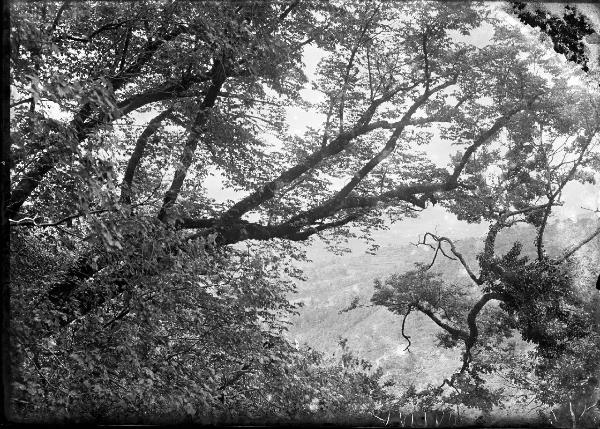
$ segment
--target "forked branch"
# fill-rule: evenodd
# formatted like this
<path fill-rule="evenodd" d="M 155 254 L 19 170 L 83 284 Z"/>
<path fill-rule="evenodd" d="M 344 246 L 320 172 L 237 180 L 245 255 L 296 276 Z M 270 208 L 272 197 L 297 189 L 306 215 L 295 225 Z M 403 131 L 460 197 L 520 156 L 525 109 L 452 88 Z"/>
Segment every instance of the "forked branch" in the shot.
<path fill-rule="evenodd" d="M 434 257 L 428 268 L 428 269 L 432 267 L 439 252 L 440 252 L 445 256 L 450 259 L 458 260 L 461 264 L 469 276 L 475 283 L 479 285 L 483 284 L 483 279 L 479 276 L 475 275 L 474 271 L 469 266 L 461 252 L 459 252 L 454 243 L 454 242 L 447 237 L 442 236 L 438 236 L 427 231 L 423 237 L 423 240 L 418 244 L 429 245 L 427 242 L 427 238 L 433 239 L 436 243 Z M 455 257 L 453 258 L 446 254 L 442 246 L 443 243 L 447 243 L 450 247 L 450 250 Z"/>

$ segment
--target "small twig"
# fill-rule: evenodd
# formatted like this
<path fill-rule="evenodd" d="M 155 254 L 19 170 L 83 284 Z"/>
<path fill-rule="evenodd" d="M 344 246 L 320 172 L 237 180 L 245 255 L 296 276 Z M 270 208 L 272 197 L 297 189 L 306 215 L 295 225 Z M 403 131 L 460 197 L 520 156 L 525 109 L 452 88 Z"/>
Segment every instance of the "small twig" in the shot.
<path fill-rule="evenodd" d="M 97 214 L 105 212 L 110 211 L 110 209 L 102 209 L 98 210 L 92 211 L 85 213 L 79 213 L 68 216 L 54 222 L 42 223 L 36 223 L 36 220 L 33 218 L 25 218 L 18 220 L 10 220 L 12 226 L 21 226 L 44 227 L 54 227 L 62 224 L 74 219 L 91 214 Z"/>
<path fill-rule="evenodd" d="M 17 220 L 10 219 L 10 227 L 20 227 L 24 226 L 33 227 L 56 227 L 71 220 L 89 215 L 104 213 L 114 211 L 114 208 L 108 209 L 100 209 L 87 212 L 82 212 L 67 216 L 57 221 L 44 223 L 37 223 L 35 218 L 28 217 Z M 144 202 L 132 205 L 132 209 L 133 208 L 148 204 Z"/>

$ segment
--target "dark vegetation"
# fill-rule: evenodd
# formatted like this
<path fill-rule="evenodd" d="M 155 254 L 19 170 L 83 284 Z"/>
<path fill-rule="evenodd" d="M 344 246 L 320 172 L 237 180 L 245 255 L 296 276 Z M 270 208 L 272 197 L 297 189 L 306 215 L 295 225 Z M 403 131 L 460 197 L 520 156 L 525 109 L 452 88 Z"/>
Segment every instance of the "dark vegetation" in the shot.
<path fill-rule="evenodd" d="M 515 13 L 522 22 L 528 25 L 539 29 L 550 37 L 553 43 L 554 50 L 558 53 L 563 54 L 569 60 L 581 65 L 584 71 L 589 71 L 588 63 L 589 59 L 585 51 L 585 47 L 583 40 L 585 36 L 595 33 L 593 28 L 589 19 L 584 15 L 574 6 L 566 5 L 562 16 L 555 16 L 534 5 L 531 9 L 527 8 L 527 4 L 523 2 L 511 2 Z"/>

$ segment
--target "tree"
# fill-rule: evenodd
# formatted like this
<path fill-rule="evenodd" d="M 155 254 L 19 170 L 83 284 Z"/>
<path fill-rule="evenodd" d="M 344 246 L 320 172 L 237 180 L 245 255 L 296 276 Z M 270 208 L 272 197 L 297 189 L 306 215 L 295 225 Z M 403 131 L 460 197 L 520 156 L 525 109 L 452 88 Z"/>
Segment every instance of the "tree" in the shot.
<path fill-rule="evenodd" d="M 296 273 L 285 255 L 300 258 L 303 250 L 295 244 L 329 231 L 341 241 L 351 233 L 349 225 L 367 232 L 383 226 L 382 213 L 398 220 L 439 201 L 471 220 L 497 218 L 499 229 L 515 215 L 537 210 L 499 214 L 485 204 L 493 190 L 481 186 L 485 169 L 495 164 L 494 151 L 504 133 L 514 133 L 514 148 L 506 156 L 515 163 L 505 181 L 506 203 L 530 204 L 542 190 L 527 191 L 517 185 L 528 169 L 543 171 L 524 137 L 536 117 L 551 118 L 566 107 L 561 69 L 521 35 L 499 24 L 494 41 L 482 50 L 457 41 L 456 35 L 467 33 L 489 17 L 483 4 L 391 3 L 218 2 L 65 3 L 13 3 L 11 156 L 13 184 L 8 210 L 12 230 L 16 337 L 21 341 L 14 354 L 21 376 L 21 401 L 41 393 L 52 410 L 82 411 L 90 397 L 75 405 L 71 402 L 90 380 L 73 381 L 94 366 L 100 388 L 122 381 L 122 397 L 107 396 L 95 412 L 101 417 L 118 402 L 124 413 L 141 413 L 146 404 L 158 404 L 165 410 L 210 413 L 226 387 L 241 395 L 250 376 L 252 390 L 261 388 L 260 360 L 270 353 L 263 346 L 265 338 L 281 336 L 283 316 L 294 310 L 284 298 Z M 313 106 L 324 118 L 323 124 L 300 137 L 287 133 L 283 106 L 303 103 L 299 95 L 306 80 L 301 67 L 302 48 L 310 43 L 325 51 L 316 85 L 325 98 Z M 458 149 L 448 168 L 437 167 L 418 147 L 431 139 L 431 126 L 439 126 Z M 219 172 L 224 185 L 245 193 L 238 201 L 215 201 L 203 187 L 208 177 Z M 565 147 L 584 156 L 595 130 L 589 128 Z M 184 381 L 200 375 L 206 386 L 185 385 L 182 397 L 172 392 Z M 184 346 L 196 329 L 204 336 L 193 346 Z M 269 144 L 264 133 L 278 136 L 278 144 Z M 549 209 L 561 193 L 552 188 Z M 550 184 L 561 171 L 550 166 Z M 155 367 L 172 355 L 170 366 Z M 531 68 L 533 60 L 549 77 Z M 70 382 L 53 385 L 59 375 Z"/>
<path fill-rule="evenodd" d="M 448 31 L 467 31 L 481 20 L 475 11 L 451 6 L 357 6 L 343 12 L 333 7 L 335 27 L 313 28 L 315 17 L 295 3 L 281 12 L 275 5 L 225 7 L 196 16 L 177 2 L 170 5 L 79 7 L 42 4 L 14 7 L 16 24 L 13 86 L 33 95 L 15 102 L 13 172 L 16 178 L 9 209 L 15 228 L 71 228 L 86 239 L 65 281 L 54 286 L 49 296 L 57 305 L 76 293 L 77 285 L 109 266 L 110 254 L 119 254 L 121 229 L 131 230 L 131 220 L 157 217 L 165 226 L 180 231 L 183 248 L 188 240 L 204 240 L 222 246 L 250 239 L 302 241 L 319 232 L 353 223 L 367 229 L 378 225 L 377 215 L 391 206 L 399 217 L 425 205 L 434 193 L 448 193 L 463 185 L 459 180 L 468 159 L 515 117 L 540 105 L 544 83 L 526 71 L 516 57 L 506 63 L 521 87 L 519 94 L 502 94 L 489 109 L 478 105 L 476 99 L 487 94 L 482 82 L 501 81 L 491 76 L 497 73 L 503 48 L 479 52 L 451 41 Z M 280 150 L 266 150 L 250 130 L 257 129 L 257 118 L 246 113 L 252 106 L 265 115 L 281 116 L 281 109 L 263 97 L 265 85 L 293 101 L 302 81 L 298 66 L 302 42 L 319 38 L 325 48 L 338 50 L 345 62 L 324 59 L 322 88 L 329 100 L 318 108 L 330 117 L 324 134 L 311 133 L 304 139 L 292 139 Z M 458 137 L 464 150 L 450 170 L 434 167 L 423 154 L 402 155 L 412 140 L 427 137 L 418 130 L 438 121 L 450 121 L 466 130 Z M 225 208 L 208 200 L 192 183 L 201 183 L 213 170 L 222 171 L 228 184 L 247 191 L 247 196 Z M 127 116 L 151 103 L 160 104 L 160 112 L 137 137 L 127 130 Z M 60 122 L 34 107 L 47 98 L 67 111 L 75 109 L 71 121 Z M 415 22 L 400 22 L 397 29 L 384 26 L 385 20 L 399 20 L 414 7 L 421 8 Z M 166 190 L 156 165 L 175 164 L 173 180 Z M 186 127 L 183 147 L 174 144 L 179 132 L 159 126 L 166 120 Z M 86 15 L 98 28 L 85 37 L 78 20 L 66 18 Z M 71 85 L 51 70 L 70 70 L 82 79 Z M 262 124 L 265 131 L 281 132 L 282 123 Z M 74 51 L 89 53 L 88 60 L 73 62 Z M 127 161 L 115 162 L 132 146 L 136 147 Z M 336 192 L 333 178 L 348 182 Z M 344 37 L 350 27 L 356 32 L 356 40 Z M 293 24 L 285 18 L 292 13 L 298 14 Z M 190 64 L 190 55 L 206 62 Z M 181 199 L 184 178 L 190 183 Z M 161 205 L 155 197 L 164 191 Z M 87 242 L 97 247 L 86 252 Z M 162 16 L 160 23 L 148 16 Z M 46 18 L 48 25 L 33 21 Z M 111 250 L 102 256 L 101 246 Z M 338 123 L 333 130 L 333 111 Z M 309 194 L 314 204 L 306 205 Z M 251 215 L 259 221 L 243 219 Z M 192 155 L 197 158 L 191 170 Z"/>
<path fill-rule="evenodd" d="M 506 128 L 502 144 L 482 151 L 465 166 L 464 187 L 456 190 L 452 199 L 443 202 L 450 211 L 469 222 L 488 221 L 490 226 L 475 268 L 452 239 L 427 231 L 418 244 L 430 247 L 434 253 L 430 264 L 420 264 L 413 270 L 376 282 L 372 302 L 406 318 L 414 311 L 422 312 L 441 328 L 440 345 L 444 347 L 462 346 L 463 354 L 460 368 L 431 392 L 440 395 L 446 385 L 458 389 L 461 402 L 486 411 L 499 403 L 500 391 L 485 386 L 485 374 L 508 371 L 521 388 L 530 391 L 532 396 L 547 405 L 566 404 L 570 411 L 570 422 L 574 428 L 581 417 L 597 406 L 595 401 L 590 401 L 590 389 L 582 380 L 593 380 L 598 370 L 596 357 L 598 320 L 594 312 L 593 281 L 580 279 L 583 285 L 578 285 L 575 274 L 579 271 L 573 259 L 574 254 L 600 235 L 600 228 L 596 224 L 579 243 L 550 254 L 545 250 L 546 231 L 553 208 L 561 204 L 562 192 L 569 181 L 593 182 L 598 168 L 598 93 L 583 85 L 558 84 L 547 92 L 566 104 L 553 104 L 550 111 L 529 112 Z M 505 255 L 496 255 L 496 243 L 499 233 L 518 224 L 528 224 L 537 231 L 532 243 L 515 242 Z M 466 273 L 472 285 L 450 283 L 431 271 L 438 257 L 454 259 Z M 504 341 L 516 335 L 535 346 L 534 360 L 526 365 L 514 364 L 514 344 Z M 540 378 L 536 382 L 524 375 L 532 371 Z"/>
<path fill-rule="evenodd" d="M 588 63 L 589 59 L 585 47 L 584 40 L 586 36 L 597 33 L 590 20 L 586 15 L 575 6 L 567 4 L 564 7 L 564 13 L 561 17 L 553 14 L 548 11 L 538 7 L 529 7 L 525 2 L 513 1 L 511 5 L 516 16 L 524 23 L 540 30 L 551 38 L 555 51 L 564 55 L 569 60 L 581 65 L 584 71 L 589 71 Z"/>

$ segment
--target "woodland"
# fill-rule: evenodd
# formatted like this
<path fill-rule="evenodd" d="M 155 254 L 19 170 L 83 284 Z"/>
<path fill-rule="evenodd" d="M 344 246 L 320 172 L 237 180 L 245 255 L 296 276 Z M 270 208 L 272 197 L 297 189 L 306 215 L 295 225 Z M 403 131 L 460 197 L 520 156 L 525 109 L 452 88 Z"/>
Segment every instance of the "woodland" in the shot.
<path fill-rule="evenodd" d="M 3 245 L 11 248 L 3 267 L 2 294 L 10 293 L 10 326 L 2 341 L 10 341 L 7 410 L 13 422 L 185 423 L 230 424 L 298 422 L 414 426 L 451 426 L 472 423 L 455 410 L 468 409 L 485 418 L 517 397 L 488 381 L 498 375 L 509 381 L 535 410 L 536 421 L 561 427 L 588 427 L 600 423 L 600 292 L 596 288 L 598 259 L 582 256 L 599 247 L 600 226 L 596 216 L 580 239 L 547 248 L 549 226 L 570 182 L 595 184 L 600 172 L 600 80 L 583 39 L 596 32 L 589 20 L 572 6 L 555 16 L 517 2 L 349 1 L 219 1 L 147 0 L 125 2 L 45 1 L 10 3 L 10 137 L 4 146 L 2 208 Z M 436 205 L 468 223 L 489 225 L 474 261 L 453 238 L 422 230 L 420 245 L 432 251 L 411 269 L 374 281 L 369 304 L 389 310 L 403 327 L 408 316 L 417 312 L 438 326 L 437 347 L 456 351 L 460 361 L 437 384 L 398 390 L 396 381 L 341 341 L 338 358 L 292 342 L 285 334 L 300 305 L 291 298 L 302 280 L 307 246 L 321 240 L 334 252 L 342 252 L 347 239 L 360 238 L 378 250 L 372 235 Z M 291 106 L 312 112 L 314 120 L 303 134 L 295 133 L 285 111 Z M 524 224 L 536 233 L 524 243 L 517 236 L 507 249 L 496 248 L 498 235 Z M 444 260 L 465 276 L 449 281 L 433 269 Z M 305 52 L 310 48 L 323 54 L 313 73 L 307 73 Z M 477 46 L 470 35 L 482 28 L 491 29 L 488 43 Z M 446 141 L 450 154 L 443 165 L 431 155 Z M 516 351 L 514 338 L 528 345 L 527 352 Z M 364 305 L 353 301 L 345 312 Z M 214 192 L 216 182 L 226 197 Z"/>

